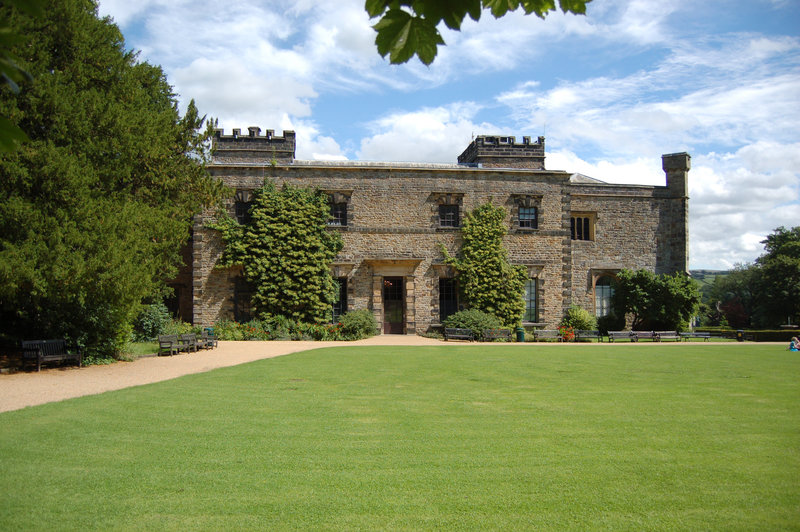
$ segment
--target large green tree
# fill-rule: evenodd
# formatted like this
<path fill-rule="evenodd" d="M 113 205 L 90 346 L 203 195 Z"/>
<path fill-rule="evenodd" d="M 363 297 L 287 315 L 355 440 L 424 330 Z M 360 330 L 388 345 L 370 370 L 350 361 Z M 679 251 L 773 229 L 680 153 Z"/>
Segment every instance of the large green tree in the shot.
<path fill-rule="evenodd" d="M 31 139 L 17 150 L 0 156 L 0 333 L 7 342 L 25 338 L 65 337 L 84 346 L 89 354 L 110 354 L 120 349 L 128 337 L 131 322 L 144 299 L 157 297 L 180 263 L 180 249 L 189 236 L 192 216 L 221 197 L 222 187 L 205 172 L 205 134 L 197 133 L 203 121 L 192 102 L 182 118 L 170 85 L 159 67 L 137 61 L 136 54 L 126 50 L 120 30 L 107 19 L 98 18 L 96 4 L 90 0 L 60 0 L 49 2 L 40 18 L 9 7 L 0 7 L 1 16 L 26 37 L 26 42 L 13 46 L 10 53 L 21 60 L 32 77 L 16 93 L 8 86 L 0 87 L 0 116 L 6 116 Z"/>
<path fill-rule="evenodd" d="M 500 318 L 505 325 L 511 327 L 519 324 L 525 307 L 523 298 L 527 273 L 525 267 L 510 264 L 507 251 L 502 242 L 503 237 L 507 233 L 506 222 L 506 210 L 487 202 L 466 215 L 462 229 L 462 244 L 458 258 L 450 256 L 446 249 L 442 247 L 446 262 L 452 265 L 456 269 L 459 288 L 465 301 L 468 306 L 491 314 Z"/>
<path fill-rule="evenodd" d="M 756 323 L 762 326 L 777 326 L 790 320 L 794 324 L 800 323 L 800 225 L 789 229 L 780 226 L 762 242 L 765 246 L 765 253 L 755 260 L 755 275 Z"/>
<path fill-rule="evenodd" d="M 244 278 L 253 286 L 254 292 L 252 303 L 259 318 L 264 319 L 279 315 L 307 323 L 322 323 L 330 319 L 332 305 L 338 296 L 338 286 L 330 274 L 330 266 L 343 245 L 340 235 L 327 229 L 330 212 L 328 196 L 320 191 L 285 184 L 279 190 L 272 181 L 268 181 L 254 193 L 249 222 L 241 225 L 224 213 L 213 227 L 221 231 L 226 246 L 219 264 L 220 268 L 241 265 Z"/>
<path fill-rule="evenodd" d="M 366 0 L 365 9 L 372 18 L 379 17 L 379 21 L 373 27 L 377 33 L 375 43 L 381 56 L 389 55 L 390 62 L 394 64 L 405 63 L 416 54 L 424 64 L 429 65 L 435 60 L 439 46 L 446 44 L 437 27 L 442 22 L 451 30 L 460 30 L 463 20 L 468 16 L 478 22 L 484 10 L 488 10 L 496 18 L 504 17 L 508 13 L 521 9 L 526 15 L 534 14 L 543 19 L 550 13 L 556 10 L 556 3 L 563 13 L 586 14 L 586 5 L 592 0 Z"/>
<path fill-rule="evenodd" d="M 631 316 L 633 330 L 684 330 L 688 325 L 689 321 L 697 312 L 700 301 L 700 295 L 697 283 L 686 274 L 678 272 L 671 275 L 665 274 L 657 275 L 650 271 L 642 269 L 634 271 L 625 269 L 619 272 L 614 280 L 614 293 L 612 297 L 612 311 L 617 316 Z"/>

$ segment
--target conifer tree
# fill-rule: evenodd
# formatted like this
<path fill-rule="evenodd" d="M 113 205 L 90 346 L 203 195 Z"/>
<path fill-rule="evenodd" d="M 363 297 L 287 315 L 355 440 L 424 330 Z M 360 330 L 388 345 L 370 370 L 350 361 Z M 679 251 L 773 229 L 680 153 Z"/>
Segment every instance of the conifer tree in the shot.
<path fill-rule="evenodd" d="M 137 61 L 135 53 L 127 50 L 119 29 L 107 19 L 98 19 L 96 4 L 90 0 L 60 0 L 49 4 L 40 18 L 3 6 L 2 16 L 27 39 L 10 51 L 22 60 L 31 77 L 16 94 L 9 87 L 0 87 L 0 116 L 6 116 L 30 138 L 15 151 L 0 156 L 0 335 L 7 344 L 23 339 L 61 337 L 84 346 L 88 354 L 108 355 L 123 348 L 133 321 L 144 299 L 160 297 L 165 281 L 176 275 L 182 245 L 188 240 L 192 216 L 221 197 L 222 186 L 209 177 L 204 167 L 206 135 L 197 133 L 203 121 L 192 102 L 182 118 L 175 97 L 160 67 Z"/>

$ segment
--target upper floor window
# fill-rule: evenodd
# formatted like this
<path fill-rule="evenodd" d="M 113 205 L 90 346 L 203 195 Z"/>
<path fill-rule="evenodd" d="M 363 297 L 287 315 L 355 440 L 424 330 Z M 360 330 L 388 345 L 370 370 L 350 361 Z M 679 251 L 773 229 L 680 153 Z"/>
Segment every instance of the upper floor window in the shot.
<path fill-rule="evenodd" d="M 434 227 L 445 228 L 456 228 L 460 227 L 460 212 L 463 201 L 463 193 L 439 192 L 433 192 L 429 198 L 432 203 L 433 215 L 432 219 Z"/>
<path fill-rule="evenodd" d="M 338 226 L 347 226 L 347 203 L 331 203 L 331 218 L 328 223 L 329 225 Z"/>
<path fill-rule="evenodd" d="M 571 217 L 570 222 L 571 240 L 583 240 L 587 241 L 594 240 L 594 215 L 586 213 L 588 214 L 573 214 Z"/>
<path fill-rule="evenodd" d="M 330 218 L 328 221 L 328 226 L 336 226 L 343 227 L 348 225 L 349 219 L 348 207 L 351 197 L 352 191 L 336 191 L 328 193 L 330 209 Z"/>
<path fill-rule="evenodd" d="M 512 217 L 512 229 L 520 229 L 525 230 L 538 229 L 539 221 L 539 208 L 541 201 L 541 196 L 526 194 L 512 194 L 511 199 L 512 204 L 516 207 L 516 217 Z"/>
<path fill-rule="evenodd" d="M 519 218 L 519 227 L 533 229 L 538 228 L 538 207 L 519 207 L 518 220 Z"/>
<path fill-rule="evenodd" d="M 234 206 L 235 218 L 239 224 L 247 224 L 251 221 L 250 209 L 252 205 L 252 193 L 248 190 L 238 190 L 235 195 L 234 200 Z"/>
<path fill-rule="evenodd" d="M 460 223 L 459 216 L 459 205 L 439 205 L 439 227 L 459 227 Z"/>

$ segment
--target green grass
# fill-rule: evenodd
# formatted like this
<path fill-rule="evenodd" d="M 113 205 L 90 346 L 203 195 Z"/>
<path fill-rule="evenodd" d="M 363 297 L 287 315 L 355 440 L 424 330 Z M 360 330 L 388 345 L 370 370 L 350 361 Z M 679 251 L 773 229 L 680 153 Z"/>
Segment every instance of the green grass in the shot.
<path fill-rule="evenodd" d="M 5 530 L 241 530 L 419 530 L 423 529 L 564 530 L 782 530 L 800 528 L 800 357 L 777 346 L 675 344 L 660 346 L 535 346 L 357 347 L 316 350 L 150 385 L 0 414 L 0 529 Z"/>
<path fill-rule="evenodd" d="M 145 355 L 155 354 L 158 350 L 158 342 L 153 341 L 151 342 L 130 342 L 126 347 L 125 356 L 135 358 Z"/>

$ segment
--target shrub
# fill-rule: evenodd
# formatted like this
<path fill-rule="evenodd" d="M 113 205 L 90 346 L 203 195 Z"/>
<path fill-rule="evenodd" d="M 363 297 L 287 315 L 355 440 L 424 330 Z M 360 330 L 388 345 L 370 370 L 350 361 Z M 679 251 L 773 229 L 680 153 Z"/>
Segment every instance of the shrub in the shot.
<path fill-rule="evenodd" d="M 596 318 L 586 310 L 576 305 L 571 304 L 565 313 L 560 324 L 563 327 L 570 327 L 575 330 L 596 330 L 598 325 Z"/>
<path fill-rule="evenodd" d="M 366 309 L 349 311 L 340 318 L 342 339 L 349 340 L 354 340 L 375 336 L 378 325 L 371 311 Z"/>
<path fill-rule="evenodd" d="M 613 314 L 608 314 L 608 315 L 597 318 L 597 323 L 598 329 L 602 334 L 606 335 L 610 330 L 613 331 L 623 330 L 626 324 L 624 318 L 619 318 Z"/>
<path fill-rule="evenodd" d="M 503 328 L 503 324 L 500 318 L 477 309 L 468 309 L 454 313 L 443 321 L 446 328 L 466 328 L 471 330 L 477 339 L 482 339 L 484 329 L 494 329 Z"/>
<path fill-rule="evenodd" d="M 195 331 L 192 325 L 182 321 L 174 319 L 171 319 L 167 321 L 162 330 L 162 334 L 171 335 L 178 335 L 183 334 L 190 333 Z"/>
<path fill-rule="evenodd" d="M 132 338 L 134 342 L 140 342 L 151 341 L 157 338 L 158 335 L 163 334 L 164 329 L 167 325 L 171 318 L 170 312 L 164 304 L 160 302 L 144 306 L 141 311 L 134 321 Z"/>

